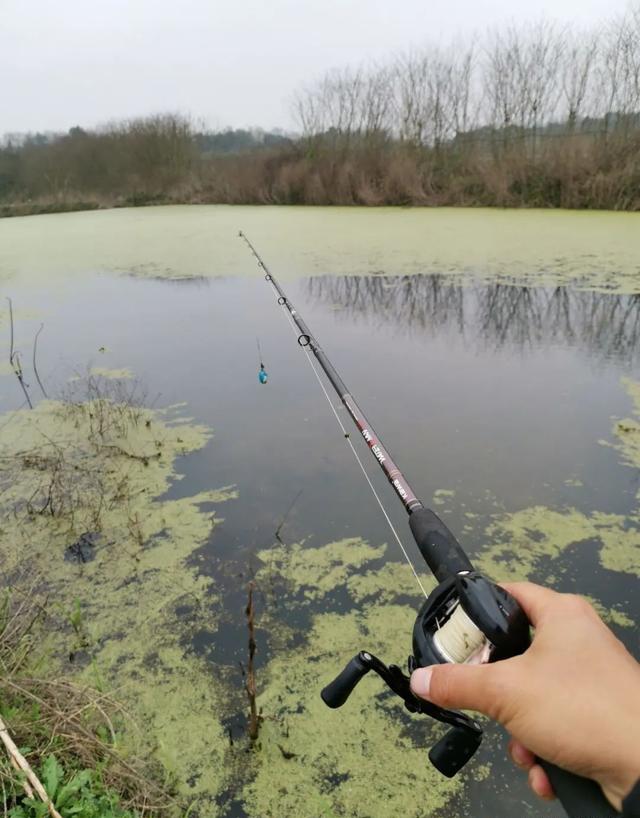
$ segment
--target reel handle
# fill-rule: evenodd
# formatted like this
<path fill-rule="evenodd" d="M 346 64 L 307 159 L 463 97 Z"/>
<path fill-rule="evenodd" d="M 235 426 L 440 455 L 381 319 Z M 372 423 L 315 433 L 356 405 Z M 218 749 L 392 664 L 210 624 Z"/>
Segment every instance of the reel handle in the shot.
<path fill-rule="evenodd" d="M 321 697 L 325 704 L 333 709 L 341 707 L 347 700 L 360 680 L 369 672 L 371 666 L 364 661 L 361 652 L 352 658 L 339 675 L 321 691 Z"/>
<path fill-rule="evenodd" d="M 576 775 L 542 759 L 537 760 L 546 773 L 558 798 L 569 818 L 611 818 L 615 818 L 620 815 L 607 800 L 599 785 L 595 781 Z"/>
<path fill-rule="evenodd" d="M 453 534 L 436 514 L 431 510 L 424 507 L 419 507 L 410 514 L 409 521 L 410 527 L 416 543 L 422 555 L 433 574 L 441 582 L 463 571 L 473 571 L 473 566 Z"/>

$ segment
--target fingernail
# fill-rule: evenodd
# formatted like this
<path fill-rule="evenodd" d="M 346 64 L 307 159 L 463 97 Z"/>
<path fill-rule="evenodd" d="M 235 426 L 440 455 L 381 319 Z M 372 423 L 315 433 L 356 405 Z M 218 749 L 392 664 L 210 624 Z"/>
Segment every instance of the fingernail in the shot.
<path fill-rule="evenodd" d="M 428 697 L 429 693 L 431 679 L 433 670 L 430 668 L 419 668 L 413 672 L 410 681 L 410 687 L 414 694 L 423 697 Z"/>

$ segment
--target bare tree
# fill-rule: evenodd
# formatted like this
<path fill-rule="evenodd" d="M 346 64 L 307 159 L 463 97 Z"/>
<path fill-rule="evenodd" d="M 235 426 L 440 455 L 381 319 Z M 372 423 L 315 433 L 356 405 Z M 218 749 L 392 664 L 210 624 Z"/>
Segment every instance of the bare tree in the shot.
<path fill-rule="evenodd" d="M 525 126 L 533 131 L 533 144 L 534 148 L 537 133 L 541 125 L 552 120 L 557 111 L 560 96 L 559 79 L 559 69 L 564 48 L 563 35 L 552 22 L 543 21 L 526 30 L 519 68 L 519 83 L 523 92 L 524 102 L 523 121 Z"/>
<path fill-rule="evenodd" d="M 519 27 L 510 26 L 503 32 L 496 32 L 492 35 L 485 65 L 485 82 L 490 108 L 492 125 L 503 130 L 502 136 L 505 141 L 514 130 L 523 141 L 527 130 L 531 135 L 530 142 L 535 153 L 537 134 L 541 126 L 549 122 L 557 111 L 560 96 L 559 71 L 564 44 L 562 34 L 553 23 L 542 21 L 536 24 Z"/>
<path fill-rule="evenodd" d="M 481 95 L 477 82 L 476 61 L 476 50 L 475 43 L 469 44 L 455 44 L 451 47 L 452 65 L 450 89 L 451 101 L 451 126 L 455 136 L 468 132 L 472 128 L 477 125 L 477 119 L 479 114 Z"/>
<path fill-rule="evenodd" d="M 393 125 L 393 113 L 394 101 L 393 96 L 394 84 L 393 68 L 386 66 L 373 66 L 365 77 L 360 101 L 362 108 L 360 123 L 362 131 L 366 134 L 386 135 L 391 132 Z"/>
<path fill-rule="evenodd" d="M 567 125 L 569 132 L 573 133 L 580 120 L 590 108 L 593 112 L 595 76 L 599 51 L 599 39 L 598 32 L 565 32 L 565 45 L 562 55 L 560 70 L 562 97 L 566 114 Z"/>
<path fill-rule="evenodd" d="M 485 54 L 485 61 L 483 73 L 487 118 L 492 127 L 501 132 L 503 144 L 506 145 L 512 130 L 522 119 L 523 104 L 521 91 L 519 84 L 521 58 L 520 53 L 522 48 L 518 32 L 512 28 L 503 33 L 495 30 L 491 35 Z"/>
<path fill-rule="evenodd" d="M 611 131 L 623 127 L 626 131 L 631 114 L 637 114 L 640 103 L 640 7 L 636 7 L 633 11 L 608 25 L 603 32 L 599 71 L 600 80 L 598 90 L 599 112 L 603 120 L 603 130 L 606 137 Z"/>
<path fill-rule="evenodd" d="M 426 106 L 427 92 L 427 80 L 429 68 L 428 58 L 424 55 L 414 52 L 401 55 L 397 60 L 395 66 L 396 89 L 395 102 L 397 128 L 400 139 L 421 146 L 426 140 L 427 116 Z"/>

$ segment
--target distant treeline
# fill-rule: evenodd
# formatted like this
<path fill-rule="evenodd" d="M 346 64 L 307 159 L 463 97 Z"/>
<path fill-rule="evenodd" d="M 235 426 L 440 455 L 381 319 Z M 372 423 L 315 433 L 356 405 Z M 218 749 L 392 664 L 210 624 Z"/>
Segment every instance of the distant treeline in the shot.
<path fill-rule="evenodd" d="M 397 56 L 386 63 L 332 71 L 296 95 L 294 102 L 299 136 L 250 131 L 198 132 L 185 117 L 164 115 L 117 124 L 91 132 L 75 127 L 66 135 L 6 138 L 0 150 L 0 214 L 161 202 L 405 205 L 468 205 L 640 209 L 640 5 L 597 29 L 578 32 L 547 22 L 493 31 L 481 41 L 433 46 Z"/>

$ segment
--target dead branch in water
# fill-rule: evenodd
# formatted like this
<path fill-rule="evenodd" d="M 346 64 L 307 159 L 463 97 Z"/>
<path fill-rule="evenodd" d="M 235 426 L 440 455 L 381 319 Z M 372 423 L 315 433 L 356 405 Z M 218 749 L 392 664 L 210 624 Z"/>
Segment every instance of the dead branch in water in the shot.
<path fill-rule="evenodd" d="M 253 593 L 255 589 L 255 583 L 251 581 L 248 587 L 248 603 L 245 611 L 249 634 L 249 658 L 246 677 L 245 688 L 249 700 L 250 710 L 249 725 L 248 729 L 250 741 L 254 742 L 258 739 L 261 718 L 257 710 L 256 699 L 256 682 L 255 675 L 254 658 L 256 650 L 255 633 L 255 613 L 253 597 Z"/>
<path fill-rule="evenodd" d="M 19 351 L 14 349 L 14 329 L 12 303 L 11 298 L 6 297 L 9 305 L 10 335 L 9 364 L 17 378 L 25 396 L 29 408 L 33 410 L 33 406 L 24 380 L 23 371 L 20 362 L 20 355 Z"/>
<path fill-rule="evenodd" d="M 44 327 L 44 324 L 41 323 L 40 327 L 37 332 L 34 339 L 33 352 L 33 369 L 39 386 L 45 398 L 48 398 L 48 396 L 41 381 L 37 368 L 36 360 L 37 352 L 37 348 L 38 338 Z"/>
<path fill-rule="evenodd" d="M 285 545 L 280 536 L 280 533 L 286 522 L 289 516 L 297 502 L 303 492 L 303 489 L 300 489 L 291 503 L 281 520 L 275 532 L 275 538 L 279 541 L 281 545 Z"/>

